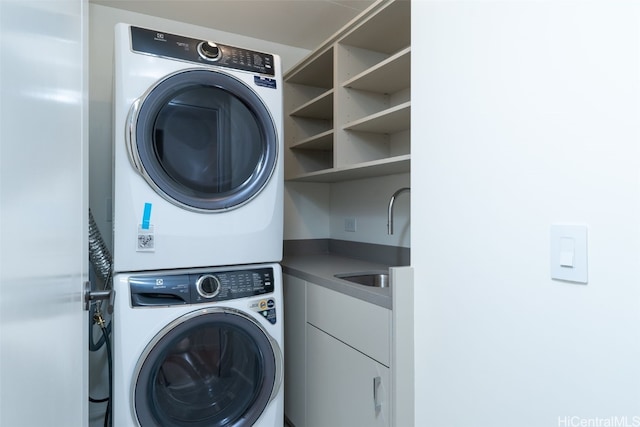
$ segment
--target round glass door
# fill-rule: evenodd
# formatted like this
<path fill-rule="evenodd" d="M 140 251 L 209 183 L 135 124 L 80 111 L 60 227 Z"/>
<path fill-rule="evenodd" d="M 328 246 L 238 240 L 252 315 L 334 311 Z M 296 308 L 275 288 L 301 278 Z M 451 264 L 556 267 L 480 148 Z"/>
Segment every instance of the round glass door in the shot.
<path fill-rule="evenodd" d="M 268 182 L 274 170 L 278 153 L 277 133 L 270 113 L 262 101 L 250 87 L 230 75 L 210 70 L 196 69 L 184 71 L 168 76 L 151 89 L 134 108 L 130 125 L 129 142 L 133 163 L 141 165 L 143 176 L 160 195 L 171 202 L 185 208 L 198 211 L 218 211 L 240 206 L 256 196 Z"/>
<path fill-rule="evenodd" d="M 194 427 L 251 426 L 260 416 L 279 386 L 280 366 L 279 350 L 274 347 L 262 327 L 241 312 L 218 309 L 195 312 L 166 327 L 147 348 L 138 365 L 134 391 L 135 412 L 141 426 Z"/>

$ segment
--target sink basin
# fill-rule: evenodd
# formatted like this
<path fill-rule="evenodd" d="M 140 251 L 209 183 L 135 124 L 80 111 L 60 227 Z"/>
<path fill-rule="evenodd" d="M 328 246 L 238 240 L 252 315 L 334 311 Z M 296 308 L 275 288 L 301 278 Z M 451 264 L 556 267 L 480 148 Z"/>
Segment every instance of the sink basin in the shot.
<path fill-rule="evenodd" d="M 389 286 L 389 276 L 388 272 L 384 271 L 376 271 L 374 272 L 364 272 L 352 273 L 336 274 L 335 277 L 355 283 L 366 286 L 382 288 L 385 288 Z"/>

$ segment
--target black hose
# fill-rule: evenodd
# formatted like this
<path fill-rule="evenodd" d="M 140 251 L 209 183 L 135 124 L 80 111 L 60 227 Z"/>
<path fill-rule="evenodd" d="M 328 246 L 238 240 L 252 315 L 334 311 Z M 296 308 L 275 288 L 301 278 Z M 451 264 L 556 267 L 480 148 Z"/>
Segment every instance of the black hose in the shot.
<path fill-rule="evenodd" d="M 108 368 L 108 373 L 109 377 L 108 384 L 108 399 L 106 411 L 105 416 L 104 427 L 112 427 L 112 419 L 111 414 L 113 391 L 113 367 L 111 345 L 109 337 L 109 333 L 107 331 L 107 327 L 101 325 L 101 329 L 105 343 L 107 352 Z"/>
<path fill-rule="evenodd" d="M 90 308 L 89 319 L 90 324 L 89 327 L 89 350 L 92 352 L 98 351 L 105 343 L 107 341 L 103 333 L 100 337 L 97 342 L 94 342 L 93 323 L 94 316 L 96 312 L 96 307 L 92 304 Z M 111 332 L 111 322 L 109 322 L 106 327 L 107 331 L 107 336 L 110 336 Z"/>
<path fill-rule="evenodd" d="M 106 326 L 99 307 L 91 303 L 89 319 L 89 350 L 93 352 L 98 351 L 104 344 L 106 346 L 108 365 L 108 373 L 109 377 L 108 382 L 109 389 L 107 398 L 101 399 L 93 399 L 89 397 L 90 402 L 99 403 L 107 402 L 107 406 L 104 421 L 104 426 L 109 427 L 113 424 L 111 415 L 113 392 L 113 366 L 111 345 L 110 341 L 111 327 L 111 321 Z M 88 235 L 89 251 L 89 258 L 94 271 L 96 275 L 102 282 L 104 290 L 112 290 L 112 285 L 111 280 L 112 258 L 100 233 L 93 217 L 91 210 L 89 210 L 89 231 Z M 91 320 L 98 324 L 103 335 L 98 339 L 98 342 L 94 342 L 93 324 Z M 112 299 L 110 299 L 108 304 L 107 311 L 110 315 L 112 312 Z M 113 290 L 110 295 L 113 297 Z"/>

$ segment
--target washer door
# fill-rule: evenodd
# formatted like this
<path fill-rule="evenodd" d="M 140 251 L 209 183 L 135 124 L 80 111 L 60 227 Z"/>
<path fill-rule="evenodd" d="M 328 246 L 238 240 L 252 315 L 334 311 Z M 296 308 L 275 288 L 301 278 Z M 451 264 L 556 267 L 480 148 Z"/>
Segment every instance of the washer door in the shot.
<path fill-rule="evenodd" d="M 255 197 L 266 185 L 275 169 L 278 152 L 277 132 L 270 113 L 260 98 L 248 85 L 228 74 L 204 69 L 191 69 L 172 74 L 160 81 L 132 106 L 129 116 L 127 142 L 132 163 L 152 187 L 163 197 L 174 204 L 190 210 L 212 212 L 238 207 Z"/>
<path fill-rule="evenodd" d="M 203 309 L 186 315 L 164 328 L 147 347 L 137 366 L 133 392 L 134 411 L 141 427 L 161 426 L 180 427 L 251 426 L 260 416 L 280 387 L 282 368 L 282 356 L 278 346 L 258 323 L 245 314 L 234 309 Z"/>

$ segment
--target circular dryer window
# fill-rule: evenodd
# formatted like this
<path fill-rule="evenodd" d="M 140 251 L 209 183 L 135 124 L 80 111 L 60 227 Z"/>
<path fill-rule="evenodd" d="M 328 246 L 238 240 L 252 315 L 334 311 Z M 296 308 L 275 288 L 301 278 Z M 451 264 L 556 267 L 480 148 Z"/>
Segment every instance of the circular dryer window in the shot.
<path fill-rule="evenodd" d="M 280 382 L 281 362 L 279 350 L 274 347 L 262 327 L 242 313 L 229 309 L 205 309 L 185 316 L 165 328 L 148 347 L 137 366 L 133 396 L 136 415 L 141 426 L 195 427 L 250 426 L 255 423 L 279 388 Z"/>
<path fill-rule="evenodd" d="M 198 211 L 220 211 L 240 206 L 256 196 L 268 182 L 274 170 L 278 153 L 278 138 L 271 115 L 259 96 L 246 84 L 232 76 L 211 70 L 195 69 L 178 72 L 167 77 L 153 87 L 132 109 L 129 127 L 129 151 L 148 183 L 163 197 L 173 203 L 185 208 Z"/>

